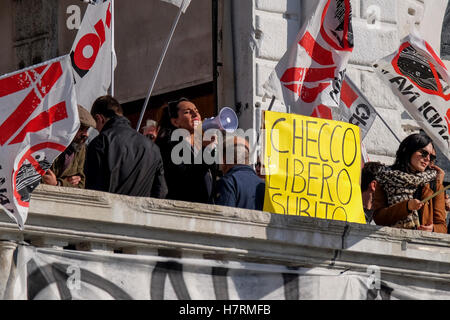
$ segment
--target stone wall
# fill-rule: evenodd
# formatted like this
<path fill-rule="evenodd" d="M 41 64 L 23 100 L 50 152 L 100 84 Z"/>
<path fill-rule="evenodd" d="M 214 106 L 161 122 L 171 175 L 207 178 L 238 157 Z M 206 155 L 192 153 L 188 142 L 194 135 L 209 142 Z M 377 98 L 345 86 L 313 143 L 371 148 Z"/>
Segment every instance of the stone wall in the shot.
<path fill-rule="evenodd" d="M 12 271 L 14 243 L 28 243 L 35 247 L 46 248 L 80 250 L 94 252 L 122 253 L 176 258 L 201 259 L 231 262 L 242 262 L 277 265 L 292 268 L 324 268 L 338 272 L 365 272 L 373 265 L 379 270 L 381 279 L 400 286 L 406 286 L 411 290 L 438 290 L 450 292 L 450 235 L 398 229 L 297 216 L 286 216 L 257 211 L 176 201 L 131 197 L 99 192 L 41 185 L 33 192 L 28 219 L 24 231 L 19 231 L 4 213 L 0 213 L 0 263 L 0 298 L 6 280 L 1 275 Z"/>
<path fill-rule="evenodd" d="M 419 129 L 416 122 L 406 113 L 398 98 L 393 95 L 390 90 L 375 74 L 372 68 L 372 63 L 397 49 L 401 39 L 408 34 L 412 26 L 416 27 L 424 38 L 439 52 L 442 23 L 447 0 L 404 0 L 400 1 L 384 0 L 352 0 L 354 38 L 355 46 L 348 67 L 348 76 L 354 81 L 383 118 L 389 125 L 400 140 Z M 315 9 L 315 3 L 311 1 L 289 0 L 272 1 L 252 0 L 250 5 L 248 0 L 239 8 L 240 12 L 235 11 L 236 27 L 235 46 L 239 57 L 235 60 L 237 73 L 236 79 L 238 90 L 235 98 L 241 107 L 240 123 L 245 129 L 257 126 L 255 113 L 259 112 L 258 107 L 264 110 L 268 108 L 271 99 L 264 97 L 262 86 L 277 63 L 294 39 L 301 24 L 309 18 Z M 378 118 L 364 140 L 370 160 L 378 160 L 389 164 L 393 159 L 399 142 Z M 277 100 L 273 110 L 285 112 L 285 107 Z M 249 16 L 253 17 L 253 22 L 249 23 Z"/>
<path fill-rule="evenodd" d="M 14 23 L 14 33 L 15 67 L 22 68 L 48 60 L 58 56 L 57 32 L 58 24 L 58 0 L 18 0 L 12 2 L 12 8 Z"/>

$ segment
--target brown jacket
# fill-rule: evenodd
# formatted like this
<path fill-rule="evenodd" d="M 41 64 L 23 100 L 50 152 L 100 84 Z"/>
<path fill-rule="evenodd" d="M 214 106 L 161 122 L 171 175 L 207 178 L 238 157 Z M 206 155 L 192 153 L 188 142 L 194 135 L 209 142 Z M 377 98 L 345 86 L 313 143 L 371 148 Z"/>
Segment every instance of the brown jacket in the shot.
<path fill-rule="evenodd" d="M 391 226 L 398 221 L 407 217 L 409 213 L 407 207 L 407 200 L 400 202 L 389 207 L 387 207 L 387 200 L 385 192 L 379 184 L 377 184 L 373 199 L 372 207 L 374 211 L 374 220 L 377 225 Z M 434 226 L 433 231 L 440 233 L 447 233 L 445 203 L 445 193 L 444 191 L 430 200 L 419 210 L 419 214 L 422 216 L 421 225 L 428 225 L 433 224 Z M 429 183 L 423 187 L 421 200 L 433 194 L 435 192 L 430 188 Z M 442 189 L 444 185 L 440 184 L 437 187 L 437 191 Z"/>
<path fill-rule="evenodd" d="M 85 178 L 84 167 L 86 155 L 86 147 L 87 146 L 83 145 L 82 149 L 75 153 L 74 157 L 70 165 L 63 171 L 65 156 L 64 158 L 64 153 L 60 154 L 55 160 L 51 168 L 56 176 L 57 180 L 62 186 L 67 187 L 71 187 L 85 189 Z M 74 186 L 65 179 L 69 177 L 76 175 L 81 176 L 81 180 L 77 186 Z"/>

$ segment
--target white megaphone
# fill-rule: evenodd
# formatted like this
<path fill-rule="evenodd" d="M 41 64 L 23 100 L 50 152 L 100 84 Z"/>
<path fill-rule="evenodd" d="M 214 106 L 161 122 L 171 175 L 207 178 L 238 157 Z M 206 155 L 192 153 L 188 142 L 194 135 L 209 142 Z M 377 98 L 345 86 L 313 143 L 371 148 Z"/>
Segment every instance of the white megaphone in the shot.
<path fill-rule="evenodd" d="M 205 119 L 202 124 L 202 131 L 206 131 L 209 129 L 217 129 L 224 130 L 230 133 L 234 132 L 238 126 L 238 119 L 236 114 L 233 109 L 227 107 L 223 107 L 220 111 L 218 116 Z"/>

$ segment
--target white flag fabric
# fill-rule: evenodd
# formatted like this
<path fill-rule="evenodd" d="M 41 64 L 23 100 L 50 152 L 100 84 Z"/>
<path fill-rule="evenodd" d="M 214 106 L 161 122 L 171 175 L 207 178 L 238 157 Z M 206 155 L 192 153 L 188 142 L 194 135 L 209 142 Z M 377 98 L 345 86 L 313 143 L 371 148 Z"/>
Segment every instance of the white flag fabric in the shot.
<path fill-rule="evenodd" d="M 290 107 L 291 112 L 310 116 L 315 108 L 321 105 L 331 107 L 339 107 L 340 90 L 348 60 L 353 49 L 352 18 L 350 0 L 321 0 L 314 15 L 302 28 L 298 34 L 295 42 L 281 59 L 263 87 L 268 95 L 273 95 Z"/>
<path fill-rule="evenodd" d="M 90 111 L 93 103 L 97 97 L 107 94 L 109 88 L 111 84 L 111 62 L 112 56 L 111 33 L 112 23 L 111 0 L 104 0 L 101 2 L 97 0 L 98 4 L 89 4 L 84 16 L 70 53 L 75 81 L 75 86 L 78 103 L 86 109 Z M 114 60 L 114 67 L 116 63 Z"/>
<path fill-rule="evenodd" d="M 360 128 L 360 133 L 361 141 L 363 140 L 370 129 L 377 116 L 377 114 L 374 108 L 365 97 L 349 77 L 345 77 L 344 82 L 343 80 L 340 96 L 340 107 L 331 109 L 327 106 L 321 105 L 315 108 L 311 116 L 321 118 L 346 122 L 356 125 Z"/>
<path fill-rule="evenodd" d="M 0 207 L 23 229 L 27 216 L 31 192 L 39 185 L 41 178 L 57 156 L 69 146 L 79 127 L 79 122 L 76 98 L 73 82 L 70 57 L 67 55 L 50 61 L 0 77 L 0 152 Z"/>
<path fill-rule="evenodd" d="M 433 140 L 435 144 L 448 159 L 450 159 L 449 147 L 450 143 L 450 135 L 449 131 L 450 121 L 450 74 L 443 63 L 429 44 L 414 32 L 402 40 L 399 49 L 390 55 L 381 59 L 374 64 L 374 68 L 379 76 L 391 89 L 395 95 L 399 97 L 404 107 L 418 124 Z"/>
<path fill-rule="evenodd" d="M 342 86 L 340 99 L 339 118 L 335 120 L 347 122 L 356 125 L 360 128 L 360 136 L 362 141 L 371 127 L 377 116 L 375 109 L 358 89 L 350 78 L 346 76 Z"/>
<path fill-rule="evenodd" d="M 191 1 L 192 0 L 165 0 L 161 0 L 161 1 L 169 3 L 181 8 L 182 4 L 183 6 L 182 8 L 182 12 L 185 13 Z M 183 3 L 183 1 L 184 1 L 184 6 Z"/>
<path fill-rule="evenodd" d="M 104 0 L 80 0 L 82 1 L 89 4 L 96 5 L 100 3 L 104 2 Z"/>
<path fill-rule="evenodd" d="M 89 4 L 96 5 L 100 3 L 104 2 L 104 0 L 82 0 L 82 1 L 87 3 Z"/>

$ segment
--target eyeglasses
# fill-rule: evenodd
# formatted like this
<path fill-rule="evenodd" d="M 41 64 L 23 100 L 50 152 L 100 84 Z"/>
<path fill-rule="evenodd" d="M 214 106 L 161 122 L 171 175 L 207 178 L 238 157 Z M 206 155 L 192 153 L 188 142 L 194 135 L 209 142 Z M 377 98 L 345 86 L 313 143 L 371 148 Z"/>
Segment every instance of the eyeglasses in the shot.
<path fill-rule="evenodd" d="M 434 162 L 436 159 L 436 155 L 432 154 L 427 151 L 422 149 L 423 150 L 419 150 L 420 154 L 421 154 L 422 158 L 426 159 L 429 155 L 430 162 Z"/>

